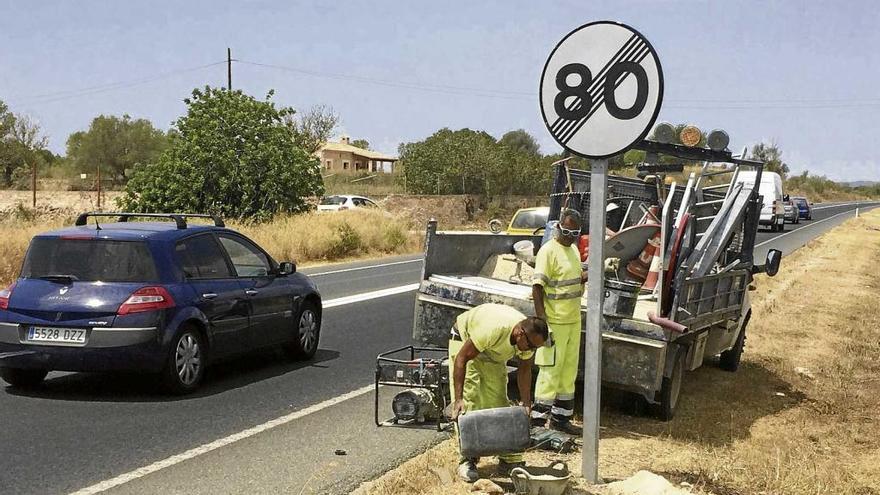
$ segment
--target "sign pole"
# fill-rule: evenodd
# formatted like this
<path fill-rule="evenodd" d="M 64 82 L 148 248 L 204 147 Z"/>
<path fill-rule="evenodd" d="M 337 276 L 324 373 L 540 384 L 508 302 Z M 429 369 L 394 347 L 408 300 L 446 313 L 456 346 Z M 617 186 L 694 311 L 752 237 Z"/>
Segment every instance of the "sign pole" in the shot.
<path fill-rule="evenodd" d="M 566 151 L 592 160 L 590 184 L 589 228 L 590 241 L 584 349 L 584 372 L 582 476 L 591 483 L 599 483 L 598 467 L 603 316 L 606 213 L 608 158 L 622 154 L 645 138 L 659 114 L 663 92 L 663 76 L 659 58 L 648 40 L 632 27 L 614 21 L 595 21 L 583 25 L 567 34 L 552 50 L 542 71 L 539 99 L 543 119 L 554 140 Z"/>
<path fill-rule="evenodd" d="M 590 244 L 588 264 L 587 305 L 584 364 L 583 429 L 582 476 L 591 483 L 598 483 L 599 432 L 602 341 L 604 286 L 604 244 L 606 224 L 605 208 L 607 184 L 607 158 L 592 161 L 591 171 L 589 227 Z"/>

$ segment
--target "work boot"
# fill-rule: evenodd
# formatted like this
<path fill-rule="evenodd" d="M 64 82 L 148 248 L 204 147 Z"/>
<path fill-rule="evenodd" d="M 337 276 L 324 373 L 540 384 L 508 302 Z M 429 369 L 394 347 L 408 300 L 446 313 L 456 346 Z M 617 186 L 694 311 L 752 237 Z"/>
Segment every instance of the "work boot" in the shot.
<path fill-rule="evenodd" d="M 466 460 L 461 462 L 458 468 L 457 472 L 460 478 L 464 481 L 468 483 L 474 483 L 479 479 L 479 475 L 476 467 L 476 463 L 470 460 Z"/>
<path fill-rule="evenodd" d="M 559 421 L 551 419 L 549 423 L 549 427 L 554 430 L 558 431 L 574 436 L 582 436 L 582 428 L 574 425 L 569 421 Z"/>
<path fill-rule="evenodd" d="M 498 474 L 504 476 L 510 476 L 510 472 L 514 469 L 520 467 L 524 468 L 527 464 L 523 461 L 509 463 L 503 460 L 499 460 L 497 471 Z"/>

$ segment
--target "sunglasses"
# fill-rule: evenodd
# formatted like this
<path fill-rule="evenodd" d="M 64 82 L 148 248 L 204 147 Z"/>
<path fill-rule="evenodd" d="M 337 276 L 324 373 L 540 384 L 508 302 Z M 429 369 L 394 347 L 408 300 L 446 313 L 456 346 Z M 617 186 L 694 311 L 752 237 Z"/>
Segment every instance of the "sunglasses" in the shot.
<path fill-rule="evenodd" d="M 568 237 L 574 237 L 578 236 L 581 232 L 581 229 L 569 229 L 565 228 L 560 225 L 559 224 L 558 228 L 561 234 Z"/>
<path fill-rule="evenodd" d="M 522 331 L 521 335 L 525 338 L 529 350 L 537 350 L 540 346 L 534 345 L 530 339 L 529 340 L 528 334 L 524 331 Z"/>

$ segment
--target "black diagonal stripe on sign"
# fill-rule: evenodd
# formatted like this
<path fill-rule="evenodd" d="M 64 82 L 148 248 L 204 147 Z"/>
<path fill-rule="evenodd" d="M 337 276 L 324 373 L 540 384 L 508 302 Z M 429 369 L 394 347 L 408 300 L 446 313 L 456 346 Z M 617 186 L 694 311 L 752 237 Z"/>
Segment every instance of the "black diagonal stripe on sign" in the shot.
<path fill-rule="evenodd" d="M 560 139 L 566 144 L 577 134 L 577 132 L 581 129 L 588 119 L 592 117 L 596 112 L 604 103 L 604 90 L 595 101 L 590 111 L 583 119 L 579 120 L 575 126 Z M 631 61 L 639 64 L 650 52 L 646 44 L 635 56 Z M 618 80 L 614 82 L 614 88 L 615 90 L 626 78 L 629 74 L 621 74 Z"/>
<path fill-rule="evenodd" d="M 566 126 L 566 130 L 560 135 L 560 139 L 566 143 L 570 140 L 573 136 L 595 112 L 604 102 L 604 90 L 593 98 L 593 104 L 588 114 L 578 121 L 572 121 L 571 125 Z M 642 61 L 649 51 L 647 45 L 643 45 L 627 60 L 637 63 Z M 619 82 L 615 82 L 615 89 L 619 84 Z"/>
<path fill-rule="evenodd" d="M 591 102 L 595 104 L 596 99 L 601 96 L 604 91 L 604 86 L 608 71 L 604 70 L 595 78 L 589 90 Z M 639 38 L 635 43 L 631 45 L 628 49 L 613 61 L 614 63 L 608 66 L 609 70 L 613 65 L 632 58 L 646 46 Z M 569 130 L 575 126 L 578 120 L 563 120 L 562 125 L 557 127 L 555 131 L 555 135 L 564 136 L 568 134 Z M 583 102 L 579 98 L 576 103 L 579 109 Z"/>
<path fill-rule="evenodd" d="M 588 120 L 600 108 L 600 103 L 604 103 L 604 93 L 592 108 L 588 115 L 584 117 L 562 142 L 566 144 L 572 139 Z M 649 49 L 645 49 L 632 61 L 636 63 L 641 63 L 651 51 Z M 630 74 L 624 73 L 626 74 L 621 74 L 618 80 L 614 82 L 614 89 L 615 91 Z"/>
<path fill-rule="evenodd" d="M 639 43 L 639 38 L 634 34 L 604 66 L 600 72 L 596 74 L 588 89 L 588 93 L 593 93 L 597 88 L 602 87 L 597 84 L 597 80 L 606 76 L 611 67 L 612 67 L 633 50 Z M 558 117 L 551 127 L 551 133 L 559 133 L 560 126 L 572 121 Z M 575 97 L 571 105 L 566 107 L 570 111 L 579 108 L 582 104 L 580 97 Z"/>
<path fill-rule="evenodd" d="M 613 65 L 617 63 L 619 58 L 630 49 L 634 41 L 639 41 L 637 35 L 632 35 L 632 36 L 607 63 L 596 77 L 604 77 Z M 551 127 L 551 132 L 555 132 L 554 129 L 562 122 L 567 122 L 567 120 L 558 117 Z M 567 109 L 572 111 L 580 102 L 580 98 L 576 98 Z M 591 93 L 595 85 L 595 78 L 589 90 Z"/>

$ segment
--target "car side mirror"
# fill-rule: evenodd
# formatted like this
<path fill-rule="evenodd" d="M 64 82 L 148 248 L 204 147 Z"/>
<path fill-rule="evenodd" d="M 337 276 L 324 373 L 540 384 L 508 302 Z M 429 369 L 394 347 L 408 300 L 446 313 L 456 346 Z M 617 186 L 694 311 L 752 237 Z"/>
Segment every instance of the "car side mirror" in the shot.
<path fill-rule="evenodd" d="M 780 265 L 782 256 L 782 252 L 777 249 L 772 249 L 768 251 L 765 263 L 763 266 L 755 266 L 752 271 L 755 273 L 765 273 L 771 277 L 775 276 L 778 272 Z"/>
<path fill-rule="evenodd" d="M 278 270 L 278 274 L 284 276 L 292 274 L 296 272 L 296 264 L 292 262 L 280 262 Z"/>

